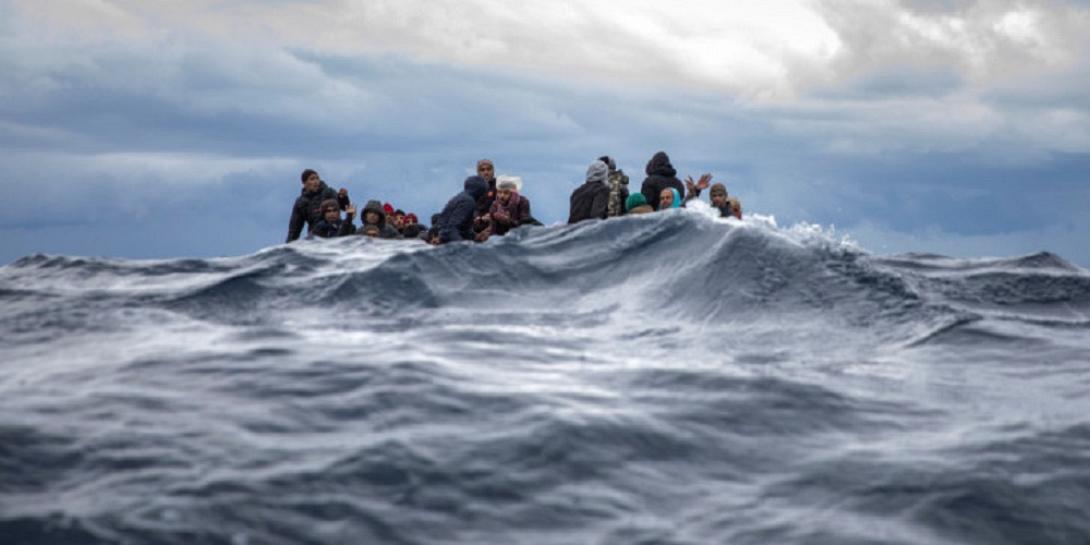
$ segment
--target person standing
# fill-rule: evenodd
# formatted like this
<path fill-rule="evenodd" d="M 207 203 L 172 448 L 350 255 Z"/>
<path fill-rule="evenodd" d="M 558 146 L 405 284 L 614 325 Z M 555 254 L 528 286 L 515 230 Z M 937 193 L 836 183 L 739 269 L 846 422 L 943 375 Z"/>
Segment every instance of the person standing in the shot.
<path fill-rule="evenodd" d="M 301 174 L 301 181 L 303 185 L 300 195 L 293 205 L 286 242 L 290 243 L 299 238 L 305 225 L 311 231 L 323 217 L 321 206 L 323 201 L 331 199 L 336 200 L 341 210 L 347 209 L 349 202 L 348 192 L 345 188 L 335 191 L 324 183 L 314 169 L 306 169 Z"/>
<path fill-rule="evenodd" d="M 628 183 L 629 185 L 629 178 L 622 170 L 617 168 L 615 160 L 608 156 L 603 156 L 598 159 L 607 164 L 609 169 L 608 182 L 610 191 L 607 207 L 607 217 L 616 217 L 625 214 L 625 207 L 629 194 Z"/>
<path fill-rule="evenodd" d="M 477 174 L 486 184 L 486 192 L 478 201 L 476 207 L 476 216 L 482 216 L 488 213 L 495 199 L 497 188 L 497 184 L 495 172 L 495 167 L 493 161 L 489 159 L 482 159 L 477 162 L 476 168 Z"/>
<path fill-rule="evenodd" d="M 568 223 L 572 224 L 589 219 L 606 219 L 608 212 L 608 203 L 610 195 L 610 189 L 608 183 L 609 170 L 607 164 L 600 160 L 596 160 L 588 167 L 584 184 L 576 188 L 570 196 L 570 210 Z"/>

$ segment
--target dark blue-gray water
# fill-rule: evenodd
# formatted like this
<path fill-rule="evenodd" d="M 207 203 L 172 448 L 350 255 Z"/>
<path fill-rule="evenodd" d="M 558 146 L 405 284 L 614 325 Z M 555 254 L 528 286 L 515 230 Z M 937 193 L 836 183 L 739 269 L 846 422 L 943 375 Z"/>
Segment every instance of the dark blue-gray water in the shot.
<path fill-rule="evenodd" d="M 358 238 L 302 242 L 232 258 L 143 261 L 31 255 L 0 270 L 0 544 L 23 544 L 864 544 L 1090 544 L 1090 273 L 1048 253 L 1005 259 L 956 259 L 931 255 L 873 256 L 814 228 L 783 229 L 762 218 L 723 221 L 681 211 L 562 227 L 524 229 L 484 245 L 429 246 Z"/>

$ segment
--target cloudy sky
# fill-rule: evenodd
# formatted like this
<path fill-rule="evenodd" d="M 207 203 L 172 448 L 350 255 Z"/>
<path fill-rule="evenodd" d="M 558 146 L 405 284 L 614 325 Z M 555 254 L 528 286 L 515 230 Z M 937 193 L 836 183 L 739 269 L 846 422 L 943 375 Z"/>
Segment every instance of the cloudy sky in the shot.
<path fill-rule="evenodd" d="M 455 0 L 198 0 L 151 2 L 139 0 L 0 0 L 0 185 L 0 264 L 34 253 L 147 257 L 237 255 L 282 242 L 302 168 L 315 168 L 334 187 L 347 187 L 355 200 L 380 199 L 429 217 L 456 192 L 478 158 L 494 158 L 499 173 L 521 175 L 537 216 L 549 223 L 566 218 L 568 197 L 595 156 L 611 154 L 638 185 L 651 154 L 666 149 L 682 175 L 710 171 L 743 201 L 747 212 L 774 215 L 782 226 L 804 221 L 834 227 L 874 253 L 928 252 L 962 256 L 1014 255 L 1049 250 L 1086 267 L 1090 261 L 1090 102 L 1090 3 L 1083 1 L 769 1 L 761 2 L 613 0 L 547 1 Z"/>

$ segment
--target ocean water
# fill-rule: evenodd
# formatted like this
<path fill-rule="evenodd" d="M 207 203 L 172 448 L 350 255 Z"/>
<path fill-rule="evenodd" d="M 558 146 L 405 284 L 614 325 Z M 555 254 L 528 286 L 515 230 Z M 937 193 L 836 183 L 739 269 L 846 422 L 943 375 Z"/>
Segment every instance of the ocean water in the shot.
<path fill-rule="evenodd" d="M 1090 273 L 1048 253 L 1009 258 L 956 259 L 934 255 L 875 256 L 816 227 L 781 228 L 767 218 L 712 220 L 696 210 L 518 231 L 500 240 L 440 247 L 357 238 L 293 243 L 238 257 L 144 261 L 33 255 L 0 269 L 0 544 L 24 544 L 962 544 L 1090 544 Z"/>

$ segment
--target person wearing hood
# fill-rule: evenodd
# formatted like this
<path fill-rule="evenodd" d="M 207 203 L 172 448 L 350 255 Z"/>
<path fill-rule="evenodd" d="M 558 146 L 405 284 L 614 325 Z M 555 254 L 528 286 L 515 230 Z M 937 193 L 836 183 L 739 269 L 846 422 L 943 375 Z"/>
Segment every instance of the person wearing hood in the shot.
<path fill-rule="evenodd" d="M 669 209 L 681 208 L 683 204 L 681 194 L 678 190 L 672 187 L 668 187 L 661 190 L 658 203 L 659 205 L 658 210 L 663 211 Z"/>
<path fill-rule="evenodd" d="M 595 160 L 587 169 L 585 183 L 574 190 L 570 198 L 570 210 L 568 223 L 572 224 L 589 219 L 606 219 L 608 212 L 608 203 L 610 195 L 610 190 L 608 178 L 609 174 L 608 164 L 600 160 Z"/>
<path fill-rule="evenodd" d="M 332 238 L 345 236 L 354 234 L 356 230 L 352 222 L 356 210 L 350 203 L 345 213 L 345 218 L 341 219 L 341 213 L 339 207 L 339 203 L 333 199 L 329 199 L 321 203 L 321 208 L 324 218 L 310 231 L 310 237 L 325 238 Z"/>
<path fill-rule="evenodd" d="M 309 230 L 313 230 L 323 216 L 321 205 L 324 201 L 332 199 L 338 202 L 339 208 L 344 211 L 349 205 L 348 189 L 342 188 L 337 192 L 326 185 L 320 178 L 319 174 L 312 169 L 305 169 L 301 175 L 301 181 L 303 185 L 300 195 L 293 205 L 286 242 L 291 242 L 299 238 L 305 225 Z"/>
<path fill-rule="evenodd" d="M 623 170 L 617 168 L 615 160 L 608 156 L 603 156 L 598 159 L 607 164 L 609 171 L 608 179 L 609 191 L 609 198 L 607 206 L 607 217 L 616 217 L 625 214 L 625 205 L 629 196 L 629 177 L 625 174 Z"/>
<path fill-rule="evenodd" d="M 488 191 L 488 184 L 481 176 L 470 176 L 464 180 L 464 190 L 453 197 L 447 202 L 436 223 L 441 243 L 446 243 L 474 239 L 473 226 L 478 203 Z"/>
<path fill-rule="evenodd" d="M 402 238 L 400 234 L 393 226 L 388 224 L 386 211 L 382 203 L 376 200 L 369 200 L 365 206 L 361 215 L 361 234 L 366 234 L 367 227 L 374 226 L 378 231 L 377 237 L 385 239 L 397 239 Z"/>
<path fill-rule="evenodd" d="M 680 180 L 676 177 L 677 173 L 665 151 L 658 151 L 651 159 L 646 166 L 645 170 L 647 177 L 640 188 L 646 200 L 655 210 L 660 210 L 660 199 L 663 189 L 674 188 L 682 195 L 685 191 L 685 187 Z"/>
<path fill-rule="evenodd" d="M 488 234 L 502 236 L 512 229 L 521 225 L 527 220 L 532 218 L 530 211 L 530 200 L 519 193 L 517 183 L 511 179 L 498 182 L 496 198 L 486 218 L 490 224 Z"/>

